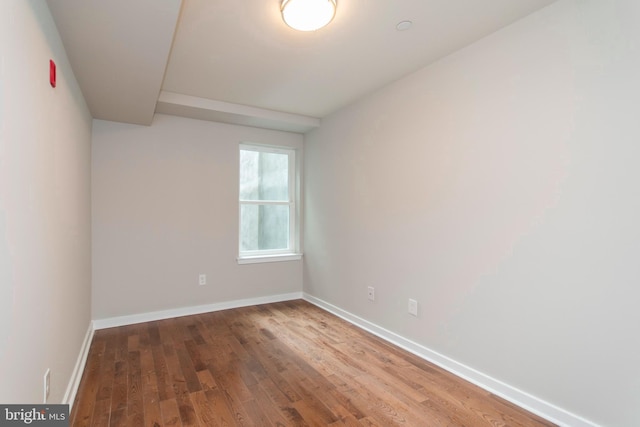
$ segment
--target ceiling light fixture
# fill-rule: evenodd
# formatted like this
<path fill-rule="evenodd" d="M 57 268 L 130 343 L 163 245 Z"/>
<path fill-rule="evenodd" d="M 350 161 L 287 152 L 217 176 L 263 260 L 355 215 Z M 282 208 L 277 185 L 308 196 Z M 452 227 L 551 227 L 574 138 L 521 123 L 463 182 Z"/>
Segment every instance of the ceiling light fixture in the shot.
<path fill-rule="evenodd" d="M 281 4 L 281 12 L 285 23 L 292 28 L 301 31 L 315 31 L 327 25 L 334 18 L 336 10 L 336 0 L 283 0 Z"/>

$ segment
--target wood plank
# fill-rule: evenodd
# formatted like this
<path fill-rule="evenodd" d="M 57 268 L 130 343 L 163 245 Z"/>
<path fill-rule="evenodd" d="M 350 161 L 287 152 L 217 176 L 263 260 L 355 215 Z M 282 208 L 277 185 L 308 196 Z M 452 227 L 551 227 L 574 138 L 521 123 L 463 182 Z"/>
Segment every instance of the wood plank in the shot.
<path fill-rule="evenodd" d="M 103 331 L 98 331 L 98 334 L 104 339 L 105 347 L 102 357 L 100 377 L 100 383 L 96 398 L 96 400 L 101 400 L 110 399 L 112 392 L 112 388 L 114 377 L 116 350 L 115 344 L 117 339 L 117 335 L 112 333 L 99 334 Z"/>
<path fill-rule="evenodd" d="M 128 396 L 127 383 L 128 369 L 127 362 L 119 359 L 115 364 L 114 378 L 111 399 L 111 411 L 117 411 L 122 409 L 126 410 L 128 404 L 127 400 Z"/>
<path fill-rule="evenodd" d="M 153 353 L 151 347 L 151 336 L 149 335 L 143 349 L 140 354 L 140 361 L 142 380 L 142 391 L 143 405 L 144 423 L 145 427 L 160 427 L 162 424 L 162 419 L 158 389 L 158 385 L 156 373 L 154 367 Z"/>
<path fill-rule="evenodd" d="M 160 404 L 159 400 L 156 398 L 145 398 L 144 403 L 144 426 L 149 427 L 158 427 L 162 426 L 162 416 Z"/>
<path fill-rule="evenodd" d="M 129 332 L 133 333 L 133 327 L 128 327 L 125 326 L 116 328 L 117 333 L 116 356 L 115 361 L 126 361 L 128 357 L 128 348 Z"/>
<path fill-rule="evenodd" d="M 129 418 L 139 420 L 139 416 L 143 416 L 144 411 L 143 409 L 142 384 L 140 360 L 140 351 L 129 351 L 128 372 L 128 384 L 127 407 L 127 414 Z M 143 422 L 137 425 L 145 424 Z"/>
<path fill-rule="evenodd" d="M 106 341 L 97 336 L 91 344 L 85 368 L 73 408 L 74 410 L 70 417 L 72 426 L 89 426 L 91 425 L 100 383 L 102 382 L 100 376 L 102 357 L 106 345 Z"/>
<path fill-rule="evenodd" d="M 122 408 L 111 412 L 110 416 L 110 420 L 109 427 L 125 427 L 129 425 L 126 407 Z"/>
<path fill-rule="evenodd" d="M 110 399 L 105 399 L 96 401 L 94 408 L 91 425 L 93 427 L 108 427 L 110 422 Z"/>
<path fill-rule="evenodd" d="M 197 372 L 192 362 L 186 349 L 182 346 L 176 348 L 176 352 L 181 370 L 186 383 L 187 388 L 191 393 L 203 390 L 198 379 Z"/>
<path fill-rule="evenodd" d="M 207 365 L 202 359 L 198 344 L 192 340 L 188 340 L 184 342 L 187 353 L 196 372 L 203 371 L 207 369 Z"/>
<path fill-rule="evenodd" d="M 160 406 L 162 419 L 162 425 L 170 427 L 182 427 L 182 423 L 177 403 L 175 399 L 167 399 L 160 402 Z"/>
<path fill-rule="evenodd" d="M 162 346 L 153 346 L 151 352 L 152 352 L 154 375 L 155 373 L 158 396 L 160 401 L 175 397 L 171 384 Z"/>
<path fill-rule="evenodd" d="M 271 424 L 277 426 L 283 426 L 292 424 L 288 422 L 284 415 L 269 397 L 261 386 L 258 385 L 252 390 L 255 396 L 255 401 L 260 407 L 265 416 L 270 420 Z"/>
<path fill-rule="evenodd" d="M 255 399 L 250 399 L 250 400 L 241 403 L 247 413 L 252 425 L 263 427 L 261 426 L 268 427 L 274 426 L 273 425 L 269 417 L 265 413 L 262 408 Z"/>
<path fill-rule="evenodd" d="M 200 391 L 192 394 L 192 400 L 193 404 L 199 424 L 203 426 L 208 426 L 219 425 L 221 424 L 213 405 L 209 401 L 205 391 Z M 226 421 L 230 426 L 231 419 L 230 414 Z"/>
<path fill-rule="evenodd" d="M 202 387 L 202 391 L 205 391 L 218 389 L 218 386 L 209 370 L 206 370 L 197 372 L 198 379 Z"/>

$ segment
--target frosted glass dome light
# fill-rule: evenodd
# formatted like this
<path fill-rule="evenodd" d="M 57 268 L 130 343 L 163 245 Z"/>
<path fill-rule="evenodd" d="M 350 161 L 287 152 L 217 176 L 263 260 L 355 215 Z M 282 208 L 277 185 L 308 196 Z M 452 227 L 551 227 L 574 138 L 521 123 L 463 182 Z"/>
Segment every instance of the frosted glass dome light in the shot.
<path fill-rule="evenodd" d="M 292 28 L 301 31 L 315 31 L 327 25 L 334 18 L 336 10 L 336 0 L 283 0 L 281 6 L 281 12 L 285 23 Z"/>

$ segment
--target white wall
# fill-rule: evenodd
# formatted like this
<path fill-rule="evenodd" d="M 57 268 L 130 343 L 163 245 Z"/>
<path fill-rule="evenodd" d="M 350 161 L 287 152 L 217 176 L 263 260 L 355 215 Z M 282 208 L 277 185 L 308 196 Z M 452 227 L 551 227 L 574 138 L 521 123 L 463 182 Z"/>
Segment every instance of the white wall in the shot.
<path fill-rule="evenodd" d="M 304 291 L 557 406 L 605 426 L 640 426 L 640 257 L 640 119 L 640 1 L 563 0 L 328 117 L 305 138 L 306 230 Z M 418 319 L 407 315 L 407 298 L 418 299 L 420 307 Z M 366 286 L 375 286 L 377 301 L 367 302 Z"/>
<path fill-rule="evenodd" d="M 242 265 L 237 265 L 238 241 L 238 194 L 239 142 L 290 146 L 302 151 L 302 135 L 160 115 L 156 115 L 152 126 L 146 127 L 95 120 L 93 129 L 92 176 L 93 201 L 93 311 L 95 319 L 99 319 L 297 292 L 302 289 L 302 261 Z M 198 276 L 201 272 L 207 274 L 208 285 L 198 286 Z"/>
<path fill-rule="evenodd" d="M 51 368 L 51 392 L 49 402 L 61 403 L 91 320 L 90 305 L 90 154 L 91 118 L 68 62 L 62 43 L 45 2 L 41 0 L 10 0 L 0 2 L 0 344 L 0 403 L 43 403 L 43 376 L 47 368 Z M 49 84 L 49 58 L 58 64 L 58 85 L 54 90 Z"/>

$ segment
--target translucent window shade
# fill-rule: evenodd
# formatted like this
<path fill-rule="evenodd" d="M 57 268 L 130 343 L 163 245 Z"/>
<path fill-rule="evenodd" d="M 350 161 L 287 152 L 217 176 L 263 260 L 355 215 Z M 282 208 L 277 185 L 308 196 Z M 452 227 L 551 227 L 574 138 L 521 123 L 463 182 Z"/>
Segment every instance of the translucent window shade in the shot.
<path fill-rule="evenodd" d="M 261 205 L 251 204 L 249 205 L 241 205 L 241 222 L 240 239 L 241 251 L 275 250 L 282 249 L 289 249 L 289 207 L 285 205 Z"/>
<path fill-rule="evenodd" d="M 282 201 L 289 201 L 289 172 L 288 168 L 289 156 L 286 154 L 261 152 L 246 150 L 240 150 L 240 199 L 257 201 L 261 200 Z"/>

